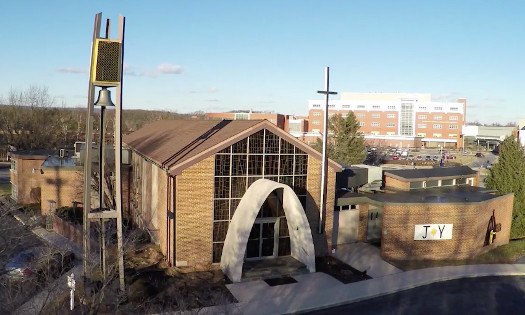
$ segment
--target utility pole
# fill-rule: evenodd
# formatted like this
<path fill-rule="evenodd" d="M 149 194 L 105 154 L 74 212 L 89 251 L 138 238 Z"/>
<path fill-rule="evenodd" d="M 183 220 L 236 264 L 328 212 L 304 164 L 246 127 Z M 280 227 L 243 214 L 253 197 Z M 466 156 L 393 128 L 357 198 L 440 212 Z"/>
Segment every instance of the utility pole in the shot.
<path fill-rule="evenodd" d="M 321 234 L 323 233 L 324 221 L 324 216 L 326 212 L 327 179 L 328 164 L 327 149 L 328 120 L 329 95 L 335 95 L 338 93 L 329 90 L 329 67 L 325 67 L 325 91 L 317 91 L 317 93 L 326 95 L 325 102 L 324 120 L 323 131 L 322 161 L 321 184 L 320 209 L 319 216 L 319 222 L 318 233 Z"/>

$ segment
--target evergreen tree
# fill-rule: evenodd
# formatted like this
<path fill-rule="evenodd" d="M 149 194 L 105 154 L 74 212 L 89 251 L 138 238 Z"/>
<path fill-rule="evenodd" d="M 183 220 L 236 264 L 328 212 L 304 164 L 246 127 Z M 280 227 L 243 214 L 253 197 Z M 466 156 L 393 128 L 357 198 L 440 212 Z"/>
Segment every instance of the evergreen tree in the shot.
<path fill-rule="evenodd" d="M 525 159 L 523 149 L 518 141 L 513 137 L 508 137 L 500 144 L 499 151 L 499 159 L 490 170 L 489 174 L 485 180 L 486 187 L 496 190 L 499 195 L 510 193 L 514 193 L 513 215 L 512 219 L 511 234 L 510 236 L 512 239 L 525 237 Z"/>
<path fill-rule="evenodd" d="M 328 133 L 327 154 L 329 158 L 345 166 L 362 163 L 366 159 L 366 154 L 364 150 L 365 144 L 363 135 L 359 130 L 359 123 L 352 111 L 348 112 L 346 119 L 339 114 L 333 115 L 328 122 Z M 322 140 L 318 139 L 314 147 L 318 151 L 322 152 Z"/>

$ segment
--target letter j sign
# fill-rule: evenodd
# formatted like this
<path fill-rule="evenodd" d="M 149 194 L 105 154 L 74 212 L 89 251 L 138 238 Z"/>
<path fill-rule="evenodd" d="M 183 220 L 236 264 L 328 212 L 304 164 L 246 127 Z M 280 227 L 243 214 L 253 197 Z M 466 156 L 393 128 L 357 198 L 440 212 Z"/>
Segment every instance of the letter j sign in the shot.
<path fill-rule="evenodd" d="M 415 225 L 414 240 L 445 240 L 452 239 L 452 234 L 453 224 L 423 224 L 421 225 Z"/>

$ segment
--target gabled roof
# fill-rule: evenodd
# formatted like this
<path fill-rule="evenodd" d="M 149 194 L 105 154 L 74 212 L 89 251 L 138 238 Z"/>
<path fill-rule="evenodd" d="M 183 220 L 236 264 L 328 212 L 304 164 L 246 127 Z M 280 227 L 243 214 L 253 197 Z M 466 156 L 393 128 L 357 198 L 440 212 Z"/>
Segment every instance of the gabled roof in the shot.
<path fill-rule="evenodd" d="M 321 154 L 309 146 L 266 120 L 163 120 L 149 124 L 138 130 L 124 137 L 123 142 L 133 150 L 166 170 L 172 175 L 178 175 L 186 168 L 210 156 L 232 144 L 241 140 L 263 129 L 267 129 L 277 135 L 282 137 L 306 153 L 321 159 Z M 337 172 L 342 170 L 341 166 L 329 159 L 329 165 Z"/>
<path fill-rule="evenodd" d="M 469 176 L 474 176 L 478 173 L 467 166 L 458 166 L 456 167 L 445 167 L 425 169 L 413 169 L 393 170 L 389 170 L 384 172 L 385 176 L 387 176 L 398 179 L 402 181 L 426 180 L 431 179 L 439 179 L 456 178 Z"/>

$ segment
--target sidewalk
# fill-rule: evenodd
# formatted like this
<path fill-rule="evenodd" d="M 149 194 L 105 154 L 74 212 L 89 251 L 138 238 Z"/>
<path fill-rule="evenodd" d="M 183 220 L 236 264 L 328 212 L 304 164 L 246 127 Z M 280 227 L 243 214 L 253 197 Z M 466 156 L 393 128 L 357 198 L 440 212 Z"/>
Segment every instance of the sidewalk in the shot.
<path fill-rule="evenodd" d="M 364 242 L 338 246 L 334 256 L 357 269 L 362 271 L 366 270 L 374 279 L 346 284 L 342 283 L 323 273 L 315 273 L 293 276 L 297 283 L 271 287 L 262 280 L 237 283 L 226 285 L 230 291 L 239 302 L 232 308 L 235 314 L 280 314 L 306 312 L 333 307 L 377 297 L 437 282 L 469 277 L 492 276 L 525 276 L 525 257 L 520 259 L 514 264 L 479 265 L 452 266 L 421 269 L 404 272 L 387 263 L 380 258 L 379 249 Z M 205 314 L 214 314 L 216 309 L 211 308 L 200 311 Z"/>

